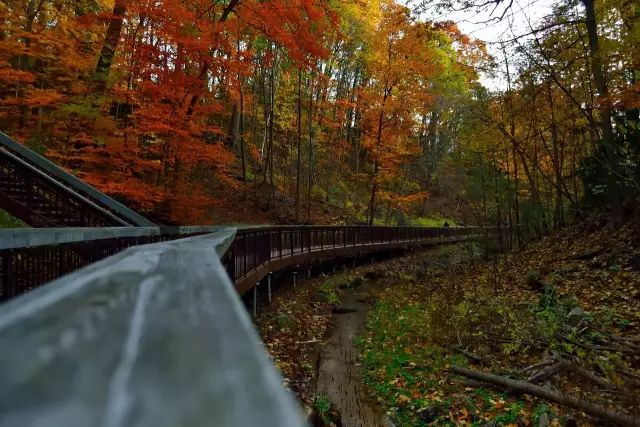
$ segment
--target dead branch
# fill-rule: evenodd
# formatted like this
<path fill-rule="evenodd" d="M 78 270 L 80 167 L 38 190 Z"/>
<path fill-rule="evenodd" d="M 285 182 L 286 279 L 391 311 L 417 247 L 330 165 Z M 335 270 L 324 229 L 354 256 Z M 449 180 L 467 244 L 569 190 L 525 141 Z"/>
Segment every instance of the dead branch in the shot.
<path fill-rule="evenodd" d="M 633 384 L 637 386 L 640 386 L 640 376 L 628 370 L 622 368 L 618 368 L 615 372 L 621 376 L 624 377 L 625 381 L 626 381 Z"/>
<path fill-rule="evenodd" d="M 600 351 L 615 352 L 628 355 L 635 355 L 637 351 L 627 348 L 622 348 L 618 347 L 597 345 L 595 344 L 591 345 L 582 343 L 578 341 L 572 339 L 562 334 L 561 338 L 569 343 L 588 350 L 595 351 Z"/>
<path fill-rule="evenodd" d="M 566 361 L 561 359 L 546 367 L 545 367 L 532 375 L 528 378 L 528 382 L 533 383 L 541 383 L 545 381 L 552 376 L 566 369 L 568 365 Z"/>
<path fill-rule="evenodd" d="M 606 334 L 606 335 L 609 339 L 627 347 L 634 350 L 640 350 L 640 346 L 636 344 L 636 341 L 623 337 L 610 334 Z"/>
<path fill-rule="evenodd" d="M 523 381 L 519 381 L 496 375 L 472 370 L 457 366 L 451 366 L 450 369 L 455 374 L 481 381 L 487 383 L 498 385 L 510 391 L 527 394 L 551 401 L 570 408 L 579 410 L 587 414 L 617 425 L 634 426 L 640 427 L 640 419 L 635 418 L 626 414 L 610 410 L 600 405 L 542 387 Z"/>
<path fill-rule="evenodd" d="M 526 367 L 521 370 L 520 373 L 526 373 L 526 372 L 545 367 L 554 363 L 554 360 L 549 359 Z"/>
<path fill-rule="evenodd" d="M 568 368 L 575 373 L 587 379 L 596 385 L 602 388 L 607 389 L 618 389 L 621 387 L 605 378 L 600 376 L 593 372 L 574 363 L 566 362 Z"/>
<path fill-rule="evenodd" d="M 480 364 L 484 364 L 484 360 L 479 356 L 472 353 L 457 346 L 453 346 L 453 350 L 463 355 L 474 362 Z"/>

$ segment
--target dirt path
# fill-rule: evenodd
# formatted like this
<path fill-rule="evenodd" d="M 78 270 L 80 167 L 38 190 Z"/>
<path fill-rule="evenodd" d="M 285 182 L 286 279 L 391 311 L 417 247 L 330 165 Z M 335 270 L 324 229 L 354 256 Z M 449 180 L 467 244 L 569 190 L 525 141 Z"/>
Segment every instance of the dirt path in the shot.
<path fill-rule="evenodd" d="M 358 364 L 358 351 L 356 345 L 356 337 L 364 331 L 367 311 L 370 307 L 362 301 L 366 296 L 366 290 L 358 289 L 342 296 L 342 303 L 334 309 L 334 325 L 327 342 L 320 355 L 320 363 L 316 389 L 316 396 L 326 396 L 340 413 L 343 427 L 387 427 L 391 424 L 387 421 L 385 416 L 367 396 L 362 379 L 362 370 Z"/>

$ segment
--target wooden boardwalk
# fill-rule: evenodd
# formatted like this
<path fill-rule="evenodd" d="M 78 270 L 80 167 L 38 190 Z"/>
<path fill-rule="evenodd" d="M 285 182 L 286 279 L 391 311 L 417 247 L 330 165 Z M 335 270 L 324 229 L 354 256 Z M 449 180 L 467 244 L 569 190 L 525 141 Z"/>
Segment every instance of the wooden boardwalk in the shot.
<path fill-rule="evenodd" d="M 304 267 L 338 258 L 357 258 L 370 254 L 402 250 L 448 243 L 460 242 L 477 236 L 478 230 L 474 228 L 436 228 L 424 229 L 388 227 L 340 227 L 329 227 L 290 228 L 277 227 L 259 231 L 251 230 L 239 230 L 227 257 L 223 260 L 240 294 L 244 294 L 269 273 L 296 267 Z M 402 232 L 397 234 L 384 233 L 389 231 Z M 333 238 L 335 230 L 341 232 Z M 302 237 L 306 232 L 307 238 Z"/>
<path fill-rule="evenodd" d="M 0 427 L 114 427 L 237 426 L 292 427 L 304 425 L 298 407 L 284 388 L 239 297 L 272 272 L 304 267 L 345 257 L 357 258 L 374 254 L 473 239 L 480 234 L 477 228 L 376 227 L 372 226 L 224 226 L 160 227 L 0 133 L 0 206 L 32 227 L 0 231 L 0 310 Z"/>

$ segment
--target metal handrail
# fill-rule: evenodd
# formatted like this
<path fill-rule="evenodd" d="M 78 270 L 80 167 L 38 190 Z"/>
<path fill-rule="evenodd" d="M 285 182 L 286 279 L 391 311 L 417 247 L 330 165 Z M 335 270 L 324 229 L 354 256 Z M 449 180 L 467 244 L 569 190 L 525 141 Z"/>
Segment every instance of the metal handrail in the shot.
<path fill-rule="evenodd" d="M 220 231 L 223 227 L 211 226 L 195 226 L 193 227 L 105 227 L 6 229 L 0 231 L 0 301 L 5 301 L 78 269 L 115 254 L 129 247 L 178 239 Z"/>
<path fill-rule="evenodd" d="M 440 238 L 467 236 L 478 232 L 478 227 L 410 227 L 362 226 L 271 226 L 239 228 L 226 260 L 229 275 L 236 281 L 245 277 L 267 263 L 287 257 L 308 256 L 314 251 L 320 253 L 338 249 L 368 250 L 378 245 L 402 244 L 413 245 Z"/>
<path fill-rule="evenodd" d="M 0 301 L 7 300 L 66 274 L 134 246 L 165 241 L 214 232 L 224 228 L 219 226 L 191 226 L 187 227 L 113 227 L 91 228 L 17 229 L 0 230 Z M 258 269 L 272 262 L 302 258 L 309 259 L 321 259 L 328 254 L 349 251 L 356 254 L 404 246 L 417 246 L 446 237 L 453 238 L 477 233 L 478 229 L 474 227 L 389 227 L 359 226 L 275 226 L 239 227 L 234 241 L 222 260 L 232 280 L 237 283 Z M 239 292 L 246 292 L 245 287 L 239 286 Z"/>
<path fill-rule="evenodd" d="M 0 413 L 0 426 L 47 427 L 65 427 L 137 425 L 144 426 L 212 425 L 282 427 L 303 427 L 303 420 L 292 396 L 285 389 L 229 279 L 218 259 L 228 246 L 235 230 L 229 227 L 212 234 L 133 248 L 111 257 L 7 303 L 0 312 L 0 388 L 3 392 Z"/>
<path fill-rule="evenodd" d="M 85 202 L 89 199 L 92 205 L 99 205 L 101 211 L 107 211 L 112 215 L 117 216 L 127 224 L 145 227 L 156 225 L 151 221 L 110 197 L 65 171 L 50 161 L 10 138 L 10 137 L 2 132 L 0 132 L 0 148 L 3 148 L 5 153 L 17 157 L 24 163 L 28 165 L 42 175 L 47 176 L 49 180 L 55 181 L 63 186 L 65 190 L 69 191 L 77 196 L 82 196 Z"/>

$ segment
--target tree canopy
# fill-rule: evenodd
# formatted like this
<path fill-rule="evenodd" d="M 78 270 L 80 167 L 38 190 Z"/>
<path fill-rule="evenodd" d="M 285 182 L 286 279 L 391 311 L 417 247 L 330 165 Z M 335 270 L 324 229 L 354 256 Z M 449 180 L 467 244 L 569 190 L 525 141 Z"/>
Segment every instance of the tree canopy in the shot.
<path fill-rule="evenodd" d="M 462 33 L 454 22 L 431 21 L 395 0 L 170 0 L 133 2 L 128 0 L 9 0 L 0 4 L 0 128 L 100 189 L 164 223 L 262 222 L 348 222 L 403 224 L 423 218 L 446 217 L 461 223 L 489 223 L 540 234 L 593 207 L 608 209 L 616 218 L 629 214 L 640 193 L 638 130 L 640 102 L 638 4 L 628 0 L 558 1 L 551 14 L 525 37 L 504 42 L 504 55 L 490 55 L 484 43 Z M 480 72 L 502 68 L 508 89 L 494 92 L 483 86 Z M 467 2 L 462 7 L 493 5 Z"/>

